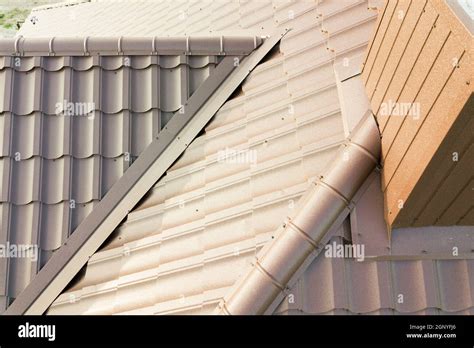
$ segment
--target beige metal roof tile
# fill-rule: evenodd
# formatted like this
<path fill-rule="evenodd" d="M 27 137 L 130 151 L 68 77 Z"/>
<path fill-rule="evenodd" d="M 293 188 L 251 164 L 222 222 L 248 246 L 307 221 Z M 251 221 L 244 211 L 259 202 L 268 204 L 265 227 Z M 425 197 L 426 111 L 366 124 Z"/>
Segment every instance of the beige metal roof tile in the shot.
<path fill-rule="evenodd" d="M 140 308 L 152 305 L 152 304 L 156 303 L 157 296 L 156 289 L 156 278 L 152 278 L 130 286 L 123 287 L 119 285 L 116 292 L 115 297 L 113 312 L 111 313 L 121 312 L 137 308 Z"/>
<path fill-rule="evenodd" d="M 154 233 L 160 230 L 161 223 L 163 215 L 160 213 L 156 213 L 154 214 L 150 214 L 145 217 L 139 218 L 132 220 L 129 217 L 126 222 L 117 229 L 116 234 L 117 238 L 114 238 L 104 245 L 104 250 L 109 250 L 109 249 L 118 247 L 126 243 L 136 241 L 148 237 Z"/>
<path fill-rule="evenodd" d="M 184 259 L 190 257 L 195 256 L 202 255 L 204 251 L 202 240 L 202 230 L 198 230 L 181 236 L 177 236 L 165 240 L 164 239 L 160 248 L 160 255 L 158 264 L 154 265 L 157 267 L 161 264 L 167 263 Z"/>
<path fill-rule="evenodd" d="M 167 228 L 173 227 L 178 225 L 196 220 L 202 218 L 204 214 L 202 207 L 203 207 L 204 201 L 203 196 L 189 201 L 179 202 L 168 208 L 166 208 L 163 218 L 162 227 Z"/>
<path fill-rule="evenodd" d="M 162 202 L 166 199 L 181 195 L 182 194 L 196 190 L 200 188 L 204 187 L 204 170 L 199 170 L 191 172 L 193 173 L 191 179 L 189 176 L 185 175 L 172 179 L 166 180 L 165 186 L 163 186 L 163 190 L 165 190 L 165 194 L 163 196 L 163 201 L 158 200 L 154 200 L 155 204 L 158 204 Z M 159 189 L 155 189 L 154 192 Z"/>
<path fill-rule="evenodd" d="M 202 234 L 202 240 L 206 250 L 211 250 L 238 242 L 243 239 L 249 239 L 253 238 L 255 232 L 252 228 L 252 214 L 248 212 L 236 217 L 232 217 L 223 221 L 207 224 L 205 227 L 205 233 Z"/>
<path fill-rule="evenodd" d="M 329 49 L 333 50 L 333 54 L 338 55 L 344 55 L 348 51 L 359 48 L 368 44 L 368 36 L 370 36 L 373 30 L 374 22 L 376 17 L 370 17 L 365 19 L 359 23 L 354 24 L 354 26 L 348 28 L 343 32 L 339 32 L 329 38 L 328 45 Z M 350 40 L 354 46 L 352 48 L 348 49 L 344 42 L 347 40 Z"/>
<path fill-rule="evenodd" d="M 251 94 L 247 95 L 247 98 L 244 109 L 246 113 L 250 113 L 260 108 L 271 106 L 273 100 L 284 100 L 289 99 L 290 95 L 286 87 L 286 80 L 278 80 L 277 84 L 263 90 L 255 91 Z"/>
<path fill-rule="evenodd" d="M 204 207 L 206 214 L 212 213 L 219 209 L 224 209 L 250 201 L 252 197 L 251 187 L 249 178 L 244 180 L 240 181 L 229 184 L 207 192 L 206 193 L 204 201 Z"/>
<path fill-rule="evenodd" d="M 120 260 L 120 266 L 117 271 L 122 275 L 132 274 L 144 269 L 150 269 L 158 267 L 161 261 L 161 243 L 156 243 L 155 244 L 151 244 L 136 249 L 131 246 L 125 245 Z M 109 274 L 100 262 L 101 270 L 101 278 L 106 276 L 112 279 L 116 278 L 115 273 Z M 98 279 L 94 281 L 90 279 L 91 283 L 97 282 Z"/>
<path fill-rule="evenodd" d="M 309 26 L 302 28 L 298 30 L 294 30 L 288 34 L 288 38 L 282 42 L 280 46 L 282 52 L 286 55 L 290 55 L 297 52 L 302 49 L 301 42 L 306 42 L 306 46 L 314 46 L 312 45 L 323 43 L 326 38 L 325 34 L 321 31 L 321 25 L 320 21 L 315 21 L 313 20 Z"/>
<path fill-rule="evenodd" d="M 207 126 L 206 130 L 209 134 L 213 133 L 214 129 L 218 129 L 223 126 L 227 125 L 240 120 L 244 118 L 244 114 L 245 96 L 240 96 L 230 100 L 217 112 L 215 116 L 214 121 Z"/>
<path fill-rule="evenodd" d="M 341 142 L 336 140 L 333 145 L 321 149 L 316 151 L 312 151 L 304 155 L 302 159 L 302 163 L 305 174 L 309 178 L 317 177 L 322 175 L 326 167 L 325 165 L 326 161 L 330 161 L 334 156 Z M 340 138 L 340 136 L 337 137 Z"/>

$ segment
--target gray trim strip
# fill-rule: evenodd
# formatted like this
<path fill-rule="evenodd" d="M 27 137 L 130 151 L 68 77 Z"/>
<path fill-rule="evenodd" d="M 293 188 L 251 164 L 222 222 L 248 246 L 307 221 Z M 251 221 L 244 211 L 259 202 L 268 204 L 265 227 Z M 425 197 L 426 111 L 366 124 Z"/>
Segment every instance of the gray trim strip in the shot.
<path fill-rule="evenodd" d="M 248 55 L 262 43 L 262 38 L 254 36 L 229 36 L 203 37 L 197 36 L 175 37 L 65 37 L 29 38 L 19 36 L 15 38 L 0 39 L 0 55 L 8 56 L 13 55 L 18 56 L 48 56 L 52 55 L 67 56 L 102 55 L 218 55 Z"/>
<path fill-rule="evenodd" d="M 110 190 L 99 204 L 79 226 L 63 246 L 56 252 L 28 286 L 18 297 L 6 311 L 4 315 L 33 314 L 42 314 L 100 246 L 144 195 L 149 190 L 186 148 L 229 97 L 261 60 L 289 30 L 285 29 L 265 41 L 255 52 L 245 59 L 231 56 L 225 57 L 210 77 L 203 83 L 184 106 L 184 114 L 176 113 L 166 126 Z"/>

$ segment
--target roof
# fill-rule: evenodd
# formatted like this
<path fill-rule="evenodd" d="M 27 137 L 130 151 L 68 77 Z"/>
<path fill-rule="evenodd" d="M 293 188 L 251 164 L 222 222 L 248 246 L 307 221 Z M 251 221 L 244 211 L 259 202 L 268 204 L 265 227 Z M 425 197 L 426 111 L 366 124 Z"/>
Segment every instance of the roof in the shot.
<path fill-rule="evenodd" d="M 380 155 L 380 133 L 374 117 L 369 109 L 357 116 L 361 119 L 348 138 L 340 147 L 336 156 L 322 175 L 314 180 L 299 201 L 298 204 L 272 236 L 272 240 L 259 252 L 251 267 L 235 284 L 219 305 L 218 314 L 272 314 L 280 302 L 284 299 L 287 289 L 291 287 L 318 255 L 323 253 L 331 236 L 343 223 L 355 205 L 364 189 L 364 184 L 379 163 Z"/>
<path fill-rule="evenodd" d="M 239 93 L 230 98 L 177 161 L 128 215 L 103 246 L 92 256 L 83 270 L 48 310 L 48 314 L 211 314 L 239 278 L 247 272 L 252 262 L 292 211 L 313 180 L 323 173 L 336 157 L 336 151 L 353 126 L 352 111 L 362 103 L 360 96 L 340 93 L 358 79 L 352 77 L 360 73 L 367 46 L 375 26 L 377 12 L 368 8 L 366 1 L 305 1 L 297 2 L 257 1 L 179 2 L 178 6 L 160 11 L 144 11 L 142 6 L 131 7 L 131 2 L 111 3 L 94 2 L 76 6 L 77 31 L 86 35 L 107 32 L 110 28 L 99 21 L 85 22 L 93 12 L 130 13 L 142 14 L 143 32 L 183 35 L 193 33 L 216 35 L 230 31 L 250 31 L 251 35 L 266 35 L 282 25 L 293 28 L 276 49 L 248 76 Z M 363 262 L 346 259 L 329 259 L 320 254 L 302 275 L 275 313 L 469 313 L 474 306 L 472 260 L 448 260 L 429 254 L 401 254 L 398 259 L 382 259 L 378 256 L 390 257 L 390 242 L 384 221 L 379 177 L 376 178 L 343 225 L 335 231 L 335 241 L 367 243 L 376 256 Z M 65 13 L 52 9 L 42 30 L 48 35 L 64 28 Z M 117 35 L 138 33 L 133 14 L 129 22 L 117 28 Z M 29 24 L 22 29 L 22 35 L 36 35 Z M 403 304 L 396 303 L 401 292 L 406 300 Z M 158 22 L 161 15 L 167 22 Z"/>
<path fill-rule="evenodd" d="M 274 313 L 283 314 L 381 314 L 385 315 L 396 314 L 474 314 L 473 290 L 474 260 L 419 260 L 375 261 L 358 262 L 354 259 L 345 259 L 318 257 L 289 292 L 292 296 L 285 299 Z"/>
<path fill-rule="evenodd" d="M 394 229 L 389 237 L 384 218 L 380 173 L 368 178 L 366 188 L 343 226 L 343 231 L 332 237 L 329 244 L 364 246 L 364 261 L 358 261 L 357 257 L 347 258 L 331 258 L 321 254 L 315 259 L 293 287 L 287 291 L 287 296 L 274 313 L 283 314 L 474 314 L 474 261 L 471 256 L 473 243 L 473 227 L 416 228 Z M 453 246 L 458 246 L 459 256 L 455 258 L 452 253 Z"/>
<path fill-rule="evenodd" d="M 240 3 L 236 1 L 191 1 L 183 0 L 158 2 L 143 0 L 122 1 L 119 5 L 115 0 L 101 0 L 78 4 L 59 4 L 54 7 L 50 6 L 44 6 L 33 10 L 17 34 L 30 37 L 50 36 L 52 33 L 60 31 L 63 36 L 159 36 L 163 37 L 168 36 L 189 35 L 197 33 L 212 35 L 217 32 L 221 34 L 246 35 L 250 33 L 255 33 L 254 28 L 247 30 L 253 24 L 263 25 L 267 31 L 273 28 L 270 12 L 262 11 L 272 2 L 246 2 Z M 255 21 L 254 16 L 249 16 L 255 10 L 259 11 L 259 16 L 269 16 Z M 311 7 L 311 2 L 305 1 L 299 7 L 303 9 Z M 279 3 L 278 7 L 284 9 L 283 16 L 286 16 L 285 3 Z M 268 27 L 263 24 L 264 20 L 269 20 Z M 117 22 L 117 18 L 129 18 Z"/>
<path fill-rule="evenodd" d="M 214 39 L 196 37 L 174 38 L 83 38 L 65 39 L 53 37 L 48 39 L 7 39 L 0 42 L 0 81 L 3 92 L 0 104 L 0 121 L 2 137 L 0 149 L 0 203 L 2 240 L 15 244 L 37 244 L 39 248 L 39 259 L 33 262 L 23 258 L 2 259 L 1 286 L 3 300 L 16 298 L 40 269 L 94 208 L 113 185 L 151 142 L 154 137 L 181 108 L 213 71 L 224 55 L 249 54 L 261 38 L 218 37 Z"/>

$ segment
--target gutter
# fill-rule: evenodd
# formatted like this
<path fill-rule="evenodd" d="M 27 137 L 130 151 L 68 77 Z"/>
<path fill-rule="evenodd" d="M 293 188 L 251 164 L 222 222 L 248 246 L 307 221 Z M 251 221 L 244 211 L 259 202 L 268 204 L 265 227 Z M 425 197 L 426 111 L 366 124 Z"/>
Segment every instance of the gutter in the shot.
<path fill-rule="evenodd" d="M 359 197 L 358 192 L 363 190 L 363 184 L 378 164 L 380 153 L 380 132 L 371 111 L 367 111 L 364 117 L 351 133 L 349 137 L 339 150 L 336 158 L 325 175 L 313 182 L 299 202 L 294 214 L 277 230 L 272 241 L 262 249 L 247 274 L 238 280 L 229 293 L 221 302 L 215 312 L 217 314 L 245 315 L 252 314 L 271 314 L 283 299 L 288 291 L 302 273 L 323 249 L 330 236 L 342 223 L 354 206 L 354 202 Z"/>

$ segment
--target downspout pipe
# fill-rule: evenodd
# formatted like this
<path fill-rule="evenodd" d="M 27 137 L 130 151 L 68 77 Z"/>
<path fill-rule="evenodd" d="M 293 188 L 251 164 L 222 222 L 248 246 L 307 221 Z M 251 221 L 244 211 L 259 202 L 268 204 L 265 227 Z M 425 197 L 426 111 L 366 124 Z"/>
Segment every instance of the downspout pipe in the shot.
<path fill-rule="evenodd" d="M 378 164 L 380 153 L 380 135 L 378 127 L 372 114 L 369 110 L 364 117 L 341 146 L 334 161 L 329 167 L 325 175 L 313 182 L 298 203 L 294 213 L 276 234 L 274 239 L 261 250 L 251 268 L 234 286 L 229 293 L 221 302 L 214 313 L 219 314 L 244 315 L 255 314 L 269 314 L 269 310 L 275 307 L 295 280 L 295 274 L 304 270 L 323 248 L 326 240 L 325 236 L 342 222 L 349 213 L 354 205 L 353 199 L 359 189 Z"/>

